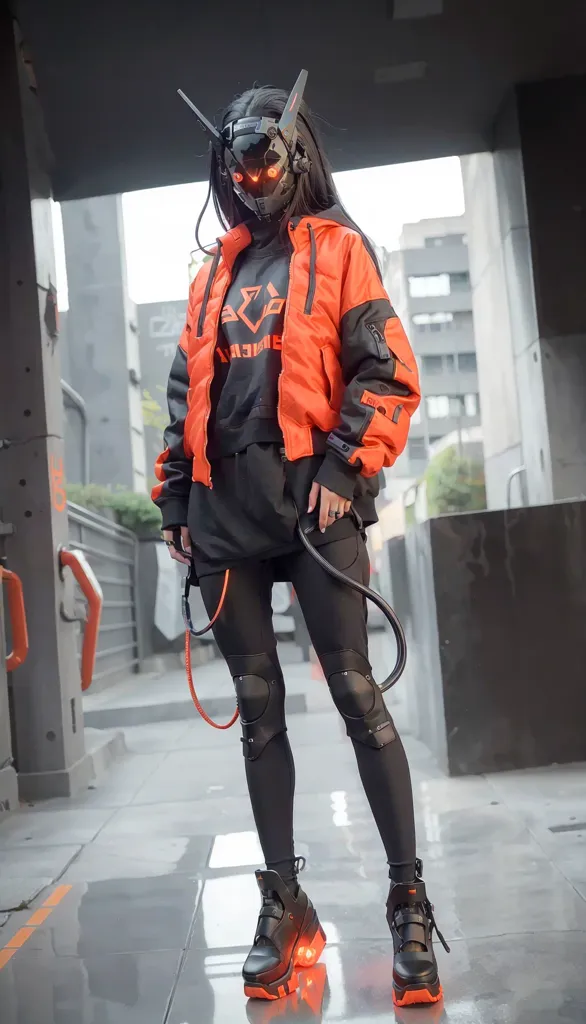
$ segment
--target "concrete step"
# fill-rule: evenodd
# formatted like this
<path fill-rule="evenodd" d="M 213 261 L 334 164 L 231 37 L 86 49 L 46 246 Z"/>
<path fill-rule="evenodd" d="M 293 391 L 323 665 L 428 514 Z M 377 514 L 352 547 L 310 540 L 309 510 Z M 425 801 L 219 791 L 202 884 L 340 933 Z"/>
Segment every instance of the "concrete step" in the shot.
<path fill-rule="evenodd" d="M 156 703 L 135 704 L 98 708 L 85 711 L 84 718 L 86 724 L 97 730 L 135 726 L 161 722 L 169 722 L 196 718 L 200 715 L 189 696 L 186 700 L 162 700 Z M 234 713 L 236 705 L 234 696 L 220 697 L 201 697 L 203 708 L 211 718 L 221 723 L 228 721 Z M 304 713 L 308 710 L 305 694 L 293 693 L 287 696 L 286 709 L 288 714 Z"/>

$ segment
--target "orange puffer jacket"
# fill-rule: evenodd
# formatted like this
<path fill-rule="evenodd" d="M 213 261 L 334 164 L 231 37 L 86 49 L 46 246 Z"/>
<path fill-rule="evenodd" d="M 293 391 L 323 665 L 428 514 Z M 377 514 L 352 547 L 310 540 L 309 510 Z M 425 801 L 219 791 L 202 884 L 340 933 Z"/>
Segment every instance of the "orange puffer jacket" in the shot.
<path fill-rule="evenodd" d="M 278 416 L 289 461 L 313 454 L 315 430 L 328 435 L 326 457 L 330 470 L 321 482 L 336 491 L 336 465 L 347 481 L 350 467 L 368 477 L 376 475 L 383 466 L 390 466 L 405 447 L 411 416 L 420 402 L 417 366 L 404 330 L 391 305 L 378 271 L 360 235 L 335 207 L 319 216 L 304 217 L 287 225 L 292 246 L 289 284 L 282 341 L 282 370 L 279 380 Z M 208 422 L 211 408 L 210 391 L 220 319 L 236 256 L 251 242 L 247 226 L 241 224 L 219 239 L 213 260 L 204 265 L 191 286 L 186 320 L 169 380 L 168 397 L 171 422 L 165 433 L 165 449 L 154 467 L 159 482 L 152 497 L 161 507 L 169 501 L 176 509 L 165 509 L 165 521 L 183 522 L 191 480 L 211 486 L 211 468 L 206 452 Z"/>

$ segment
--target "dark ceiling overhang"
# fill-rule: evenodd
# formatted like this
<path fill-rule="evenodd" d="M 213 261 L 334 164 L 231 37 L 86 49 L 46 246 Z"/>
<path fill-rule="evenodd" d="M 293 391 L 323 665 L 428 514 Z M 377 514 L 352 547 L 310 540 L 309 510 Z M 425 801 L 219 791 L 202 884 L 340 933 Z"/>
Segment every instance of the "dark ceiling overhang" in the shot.
<path fill-rule="evenodd" d="M 291 0 L 287 4 L 262 0 L 200 2 L 193 0 L 15 0 L 18 19 L 31 51 L 54 160 L 53 180 L 56 198 L 64 200 L 198 180 L 207 176 L 205 143 L 189 110 L 175 95 L 181 86 L 210 117 L 237 92 L 258 81 L 290 87 L 302 66 L 309 68 L 308 101 L 325 120 L 324 133 L 334 168 L 339 170 L 474 152 L 491 148 L 491 125 L 501 102 L 515 84 L 585 71 L 586 0 L 382 0 Z"/>

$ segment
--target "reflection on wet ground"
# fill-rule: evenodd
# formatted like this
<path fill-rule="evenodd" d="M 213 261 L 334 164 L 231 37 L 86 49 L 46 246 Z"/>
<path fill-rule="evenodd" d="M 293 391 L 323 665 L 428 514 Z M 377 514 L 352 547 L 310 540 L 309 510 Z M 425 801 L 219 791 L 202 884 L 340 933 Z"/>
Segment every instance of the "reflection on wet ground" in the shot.
<path fill-rule="evenodd" d="M 299 990 L 277 1003 L 245 1001 L 239 972 L 254 930 L 259 901 L 253 871 L 261 858 L 247 799 L 237 733 L 217 736 L 200 723 L 147 726 L 128 730 L 129 753 L 101 784 L 78 799 L 27 809 L 0 824 L 0 912 L 0 972 L 0 1024 L 221 1024 L 340 1021 L 368 1024 L 396 1019 L 404 1024 L 571 1024 L 586 1021 L 586 838 L 582 831 L 552 832 L 552 828 L 586 820 L 585 769 L 581 766 L 448 781 L 438 770 L 423 747 L 407 736 L 416 792 L 421 855 L 439 923 L 453 949 L 450 957 L 438 950 L 446 1001 L 432 1008 L 393 1010 L 391 987 L 392 956 L 384 909 L 388 883 L 382 849 L 359 784 L 351 752 L 334 713 L 323 711 L 294 716 L 290 731 L 298 763 L 297 850 L 309 859 L 304 881 L 329 937 L 322 964 L 301 973 Z M 36 891 L 41 893 L 23 911 L 13 909 Z M 44 916 L 43 904 L 59 891 L 50 912 Z"/>

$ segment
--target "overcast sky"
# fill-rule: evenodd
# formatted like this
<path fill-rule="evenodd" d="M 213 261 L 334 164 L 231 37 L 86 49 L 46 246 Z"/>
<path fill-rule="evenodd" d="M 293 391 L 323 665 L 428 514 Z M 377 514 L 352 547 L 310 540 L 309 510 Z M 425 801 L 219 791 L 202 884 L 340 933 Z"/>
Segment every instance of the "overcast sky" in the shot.
<path fill-rule="evenodd" d="M 132 192 L 123 196 L 124 225 L 130 297 L 137 303 L 174 300 L 186 297 L 189 283 L 188 275 L 189 253 L 195 248 L 194 233 L 195 222 L 205 199 L 207 184 L 199 183 Z M 396 249 L 403 224 L 427 218 L 460 215 L 465 211 L 459 158 L 446 158 L 422 162 L 346 172 L 335 175 L 337 185 L 347 210 L 370 238 L 390 250 Z M 67 308 L 66 277 L 60 212 L 56 205 L 54 221 L 57 264 L 57 284 L 60 308 Z M 214 239 L 220 231 L 212 209 L 205 217 L 200 234 L 204 244 Z"/>

